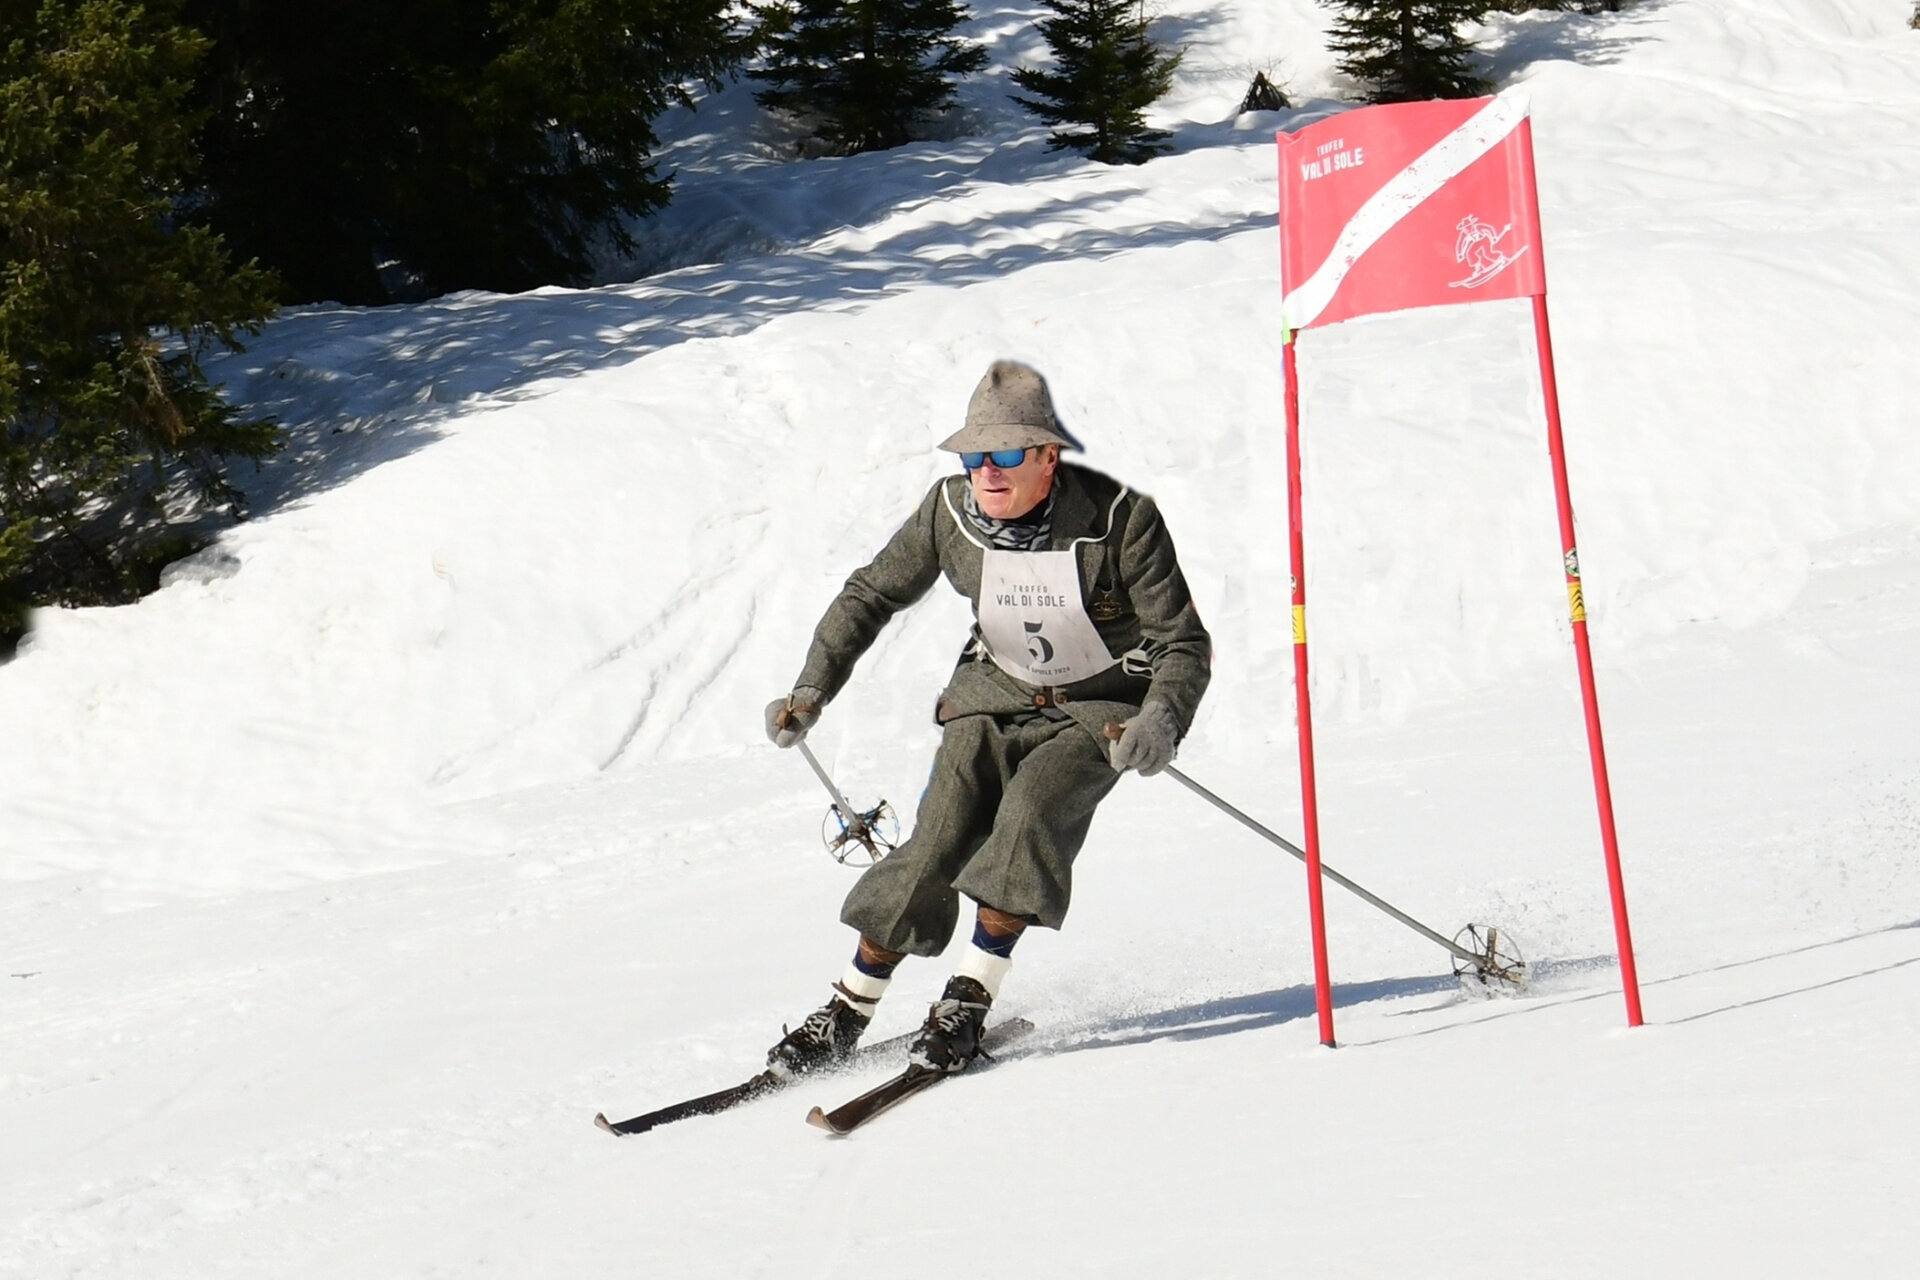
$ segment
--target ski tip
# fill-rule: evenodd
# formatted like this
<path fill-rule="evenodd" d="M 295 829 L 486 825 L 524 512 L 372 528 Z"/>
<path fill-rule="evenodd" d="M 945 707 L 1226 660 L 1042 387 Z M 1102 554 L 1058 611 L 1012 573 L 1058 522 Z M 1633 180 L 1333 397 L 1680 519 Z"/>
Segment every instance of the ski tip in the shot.
<path fill-rule="evenodd" d="M 613 1125 L 607 1118 L 603 1112 L 595 1114 L 594 1121 L 596 1126 L 605 1131 L 610 1133 L 614 1132 Z"/>
<path fill-rule="evenodd" d="M 833 1125 L 826 1112 L 820 1106 L 814 1106 L 807 1116 L 807 1123 L 834 1136 L 843 1136 L 842 1132 Z"/>

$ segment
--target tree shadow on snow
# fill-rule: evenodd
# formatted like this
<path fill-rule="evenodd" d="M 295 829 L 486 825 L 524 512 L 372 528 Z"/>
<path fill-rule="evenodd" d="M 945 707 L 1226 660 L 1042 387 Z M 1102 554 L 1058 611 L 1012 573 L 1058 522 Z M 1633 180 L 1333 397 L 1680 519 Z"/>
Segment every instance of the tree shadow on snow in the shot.
<path fill-rule="evenodd" d="M 913 289 L 964 287 L 1046 262 L 1095 261 L 1139 249 L 1221 239 L 1270 225 L 1266 214 L 1194 219 L 1168 211 L 1155 223 L 1101 226 L 1103 217 L 1145 192 L 1145 184 L 1105 174 L 1099 191 L 1083 192 L 1064 185 L 1032 187 L 1027 204 L 947 221 L 932 202 L 924 215 L 868 225 L 791 252 L 680 270 L 628 284 L 588 290 L 545 289 L 517 295 L 457 294 L 422 305 L 373 309 L 319 308 L 293 312 L 276 321 L 243 355 L 221 361 L 213 372 L 250 411 L 275 414 L 287 428 L 288 448 L 254 475 L 237 477 L 258 514 L 338 486 L 375 466 L 407 455 L 441 437 L 446 422 L 485 405 L 526 398 L 530 385 L 627 363 L 690 340 L 741 335 L 783 316 L 808 311 L 849 311 Z"/>
<path fill-rule="evenodd" d="M 1505 39 L 1483 45 L 1482 59 L 1500 85 L 1533 64 L 1552 61 L 1568 61 L 1601 67 L 1619 62 L 1632 48 L 1655 38 L 1649 23 L 1670 6 L 1671 0 L 1639 0 L 1614 13 L 1585 14 L 1574 11 L 1534 11 L 1504 18 Z"/>
<path fill-rule="evenodd" d="M 1152 19 L 1149 28 L 1150 37 L 1164 49 L 1177 50 L 1190 59 L 1197 53 L 1217 51 L 1225 47 L 1210 38 L 1210 33 L 1221 25 L 1228 15 L 1223 6 L 1214 6 L 1204 9 L 1177 14 L 1162 14 Z"/>

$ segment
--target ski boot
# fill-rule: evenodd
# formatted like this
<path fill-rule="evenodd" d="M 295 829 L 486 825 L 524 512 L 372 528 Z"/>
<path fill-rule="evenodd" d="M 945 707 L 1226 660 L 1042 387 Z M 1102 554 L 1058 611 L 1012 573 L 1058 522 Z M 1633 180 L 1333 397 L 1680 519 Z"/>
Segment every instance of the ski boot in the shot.
<path fill-rule="evenodd" d="M 949 980 L 940 999 L 932 1005 L 926 1020 L 911 1042 L 908 1055 L 909 1069 L 948 1074 L 960 1072 L 982 1052 L 980 1044 L 988 1009 L 992 998 L 982 984 L 970 977 L 956 976 Z"/>
<path fill-rule="evenodd" d="M 784 1080 L 792 1080 L 806 1074 L 842 1065 L 852 1057 L 860 1037 L 870 1023 L 870 1017 L 859 1012 L 836 995 L 827 1004 L 807 1016 L 799 1026 L 785 1031 L 783 1038 L 768 1051 L 768 1071 Z"/>

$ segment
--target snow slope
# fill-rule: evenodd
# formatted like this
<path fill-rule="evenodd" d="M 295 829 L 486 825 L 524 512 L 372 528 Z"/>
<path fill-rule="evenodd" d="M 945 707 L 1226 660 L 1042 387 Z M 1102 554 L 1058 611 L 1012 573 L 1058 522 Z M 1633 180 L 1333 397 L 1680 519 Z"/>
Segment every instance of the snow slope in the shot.
<path fill-rule="evenodd" d="M 1488 920 L 1516 930 L 1540 964 L 1533 997 L 1490 1005 L 1460 999 L 1433 947 L 1342 896 L 1329 901 L 1342 1049 L 1317 1046 L 1298 870 L 1163 779 L 1125 782 L 1095 824 L 1069 929 L 1027 939 L 1002 1003 L 1042 1028 L 1015 1056 L 835 1145 L 798 1122 L 865 1076 L 618 1144 L 584 1122 L 729 1083 L 824 992 L 851 939 L 831 921 L 848 879 L 814 847 L 821 796 L 802 764 L 759 739 L 759 706 L 787 688 L 819 609 L 945 465 L 934 452 L 990 358 L 1016 355 L 1045 367 L 1089 458 L 1161 500 L 1218 647 L 1217 681 L 1181 764 L 1285 833 L 1298 827 L 1287 663 L 1271 133 L 1339 109 L 1317 5 L 1169 5 L 1168 30 L 1193 46 L 1164 116 L 1176 153 L 1117 171 L 1058 156 L 1002 95 L 1004 71 L 1037 54 L 1027 5 L 982 5 L 972 31 L 996 52 L 961 136 L 872 157 L 793 162 L 735 87 L 669 124 L 681 199 L 647 234 L 662 273 L 591 289 L 289 313 L 223 370 L 236 397 L 287 421 L 294 446 L 248 481 L 258 513 L 136 607 L 49 614 L 0 680 L 0 1114 L 0 1275 L 684 1275 L 958 1273 L 1002 1254 L 1037 1274 L 1357 1275 L 1906 1274 L 1916 1241 L 1920 960 L 1920 671 L 1920 474 L 1911 299 L 1920 283 L 1920 39 L 1893 0 L 1648 0 L 1619 15 L 1503 18 L 1483 32 L 1499 75 L 1532 97 L 1569 456 L 1649 1026 L 1625 1030 L 1592 811 L 1525 308 L 1504 305 L 1378 318 L 1303 336 L 1308 550 L 1328 860 L 1437 928 Z M 926 711 L 964 627 L 964 607 L 938 592 L 882 639 L 815 738 L 845 788 L 910 808 L 935 740 Z M 1277 67 L 1300 109 L 1226 120 L 1253 67 Z M 910 1026 L 945 967 L 907 967 L 877 1032 Z"/>

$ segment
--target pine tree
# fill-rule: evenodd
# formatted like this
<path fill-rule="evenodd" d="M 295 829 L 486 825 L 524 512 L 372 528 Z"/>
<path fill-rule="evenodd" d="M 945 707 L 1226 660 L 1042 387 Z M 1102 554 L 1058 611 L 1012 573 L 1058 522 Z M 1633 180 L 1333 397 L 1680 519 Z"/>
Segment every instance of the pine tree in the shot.
<path fill-rule="evenodd" d="M 926 121 L 954 105 L 955 79 L 981 69 L 988 60 L 986 49 L 963 42 L 954 31 L 969 15 L 960 0 L 775 0 L 755 7 L 766 49 L 763 65 L 748 73 L 771 86 L 755 94 L 762 107 L 788 112 L 810 123 L 829 149 L 844 154 L 887 149 L 908 143 Z"/>
<path fill-rule="evenodd" d="M 669 106 L 688 103 L 694 82 L 717 86 L 745 51 L 728 0 L 325 0 L 277 4 L 251 0 L 183 0 L 187 20 L 215 40 L 198 89 L 209 119 L 201 137 L 208 197 L 201 214 L 240 253 L 256 256 L 282 274 L 292 298 L 374 304 L 467 288 L 511 291 L 587 279 L 597 244 L 633 253 L 629 221 L 668 203 L 671 183 L 651 159 L 659 142 L 652 123 Z"/>
<path fill-rule="evenodd" d="M 1365 87 L 1365 102 L 1380 103 L 1471 97 L 1488 92 L 1491 84 L 1471 68 L 1472 45 L 1458 34 L 1459 25 L 1488 11 L 1488 0 L 1322 0 L 1340 13 L 1329 32 L 1329 46 L 1338 54 L 1337 67 Z"/>
<path fill-rule="evenodd" d="M 1041 0 L 1054 16 L 1037 24 L 1053 55 L 1054 70 L 1020 69 L 1011 74 L 1015 84 L 1033 97 L 1015 97 L 1015 101 L 1055 127 L 1049 134 L 1050 149 L 1076 149 L 1103 163 L 1140 163 L 1168 150 L 1166 132 L 1146 128 L 1143 110 L 1166 93 L 1182 55 L 1163 51 L 1150 37 L 1147 19 L 1137 0 Z"/>
<path fill-rule="evenodd" d="M 0 442 L 0 652 L 18 636 L 26 604 L 117 602 L 135 597 L 158 569 L 155 542 L 166 538 L 168 508 L 193 499 L 230 503 L 238 497 L 220 471 L 225 457 L 264 458 L 278 446 L 272 423 L 245 420 L 208 385 L 200 360 L 213 345 L 238 349 L 237 334 L 256 331 L 272 308 L 272 278 L 251 264 L 234 268 L 216 234 L 180 223 L 176 212 L 191 189 L 193 118 L 185 109 L 193 67 L 206 41 L 167 18 L 164 0 L 46 0 L 0 7 Z"/>

